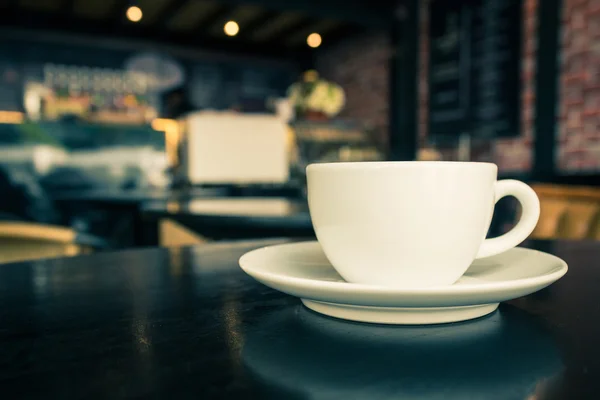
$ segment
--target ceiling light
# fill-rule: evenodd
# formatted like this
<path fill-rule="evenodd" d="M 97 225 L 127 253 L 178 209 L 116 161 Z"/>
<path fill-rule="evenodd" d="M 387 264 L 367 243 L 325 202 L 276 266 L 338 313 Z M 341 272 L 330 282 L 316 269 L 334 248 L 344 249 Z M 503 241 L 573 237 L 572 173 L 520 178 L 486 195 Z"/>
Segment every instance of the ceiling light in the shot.
<path fill-rule="evenodd" d="M 312 48 L 316 48 L 320 46 L 322 42 L 322 40 L 321 36 L 317 33 L 311 33 L 307 38 L 307 42 L 308 46 Z"/>
<path fill-rule="evenodd" d="M 234 36 L 238 34 L 239 30 L 239 25 L 234 21 L 228 21 L 224 26 L 224 31 L 226 35 L 230 36 Z"/>
<path fill-rule="evenodd" d="M 135 6 L 132 6 L 127 9 L 126 14 L 127 18 L 131 21 L 133 22 L 137 22 L 141 20 L 143 15 L 142 11 L 139 7 Z"/>

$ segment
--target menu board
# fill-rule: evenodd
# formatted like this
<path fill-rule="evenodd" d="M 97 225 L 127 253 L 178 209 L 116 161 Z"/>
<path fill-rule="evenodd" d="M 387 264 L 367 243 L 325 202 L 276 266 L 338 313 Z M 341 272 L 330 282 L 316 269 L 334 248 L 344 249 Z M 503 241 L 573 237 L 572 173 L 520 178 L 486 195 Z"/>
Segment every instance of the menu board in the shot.
<path fill-rule="evenodd" d="M 189 96 L 192 104 L 195 108 L 200 109 L 215 107 L 221 106 L 215 102 L 220 94 L 224 79 L 222 69 L 215 65 L 204 64 L 200 64 L 193 67 L 191 74 L 191 78 L 188 90 Z"/>
<path fill-rule="evenodd" d="M 294 74 L 289 70 L 264 66 L 236 65 L 232 63 L 210 64 L 195 64 L 191 69 L 190 82 L 187 92 L 193 106 L 199 109 L 209 108 L 218 110 L 227 109 L 237 109 L 244 112 L 261 111 L 266 110 L 267 100 L 271 97 L 283 97 L 287 88 L 293 81 Z"/>
<path fill-rule="evenodd" d="M 464 134 L 482 138 L 509 137 L 519 135 L 521 37 L 522 33 L 522 0 L 464 0 L 460 2 L 435 0 L 431 2 L 430 39 L 429 106 L 429 131 L 431 136 L 458 136 Z"/>

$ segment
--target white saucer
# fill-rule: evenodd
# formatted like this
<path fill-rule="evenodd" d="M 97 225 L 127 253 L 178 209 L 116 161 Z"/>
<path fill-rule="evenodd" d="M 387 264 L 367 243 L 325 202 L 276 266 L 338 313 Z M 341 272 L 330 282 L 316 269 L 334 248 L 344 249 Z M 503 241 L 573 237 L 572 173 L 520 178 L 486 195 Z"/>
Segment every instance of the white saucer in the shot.
<path fill-rule="evenodd" d="M 319 313 L 338 318 L 363 322 L 393 324 L 430 324 L 454 322 L 480 317 L 494 311 L 501 302 L 531 294 L 555 282 L 567 272 L 567 264 L 559 258 L 543 252 L 521 248 L 516 248 L 499 255 L 475 261 L 464 276 L 454 285 L 441 287 L 416 289 L 397 289 L 350 283 L 343 280 L 330 264 L 318 243 L 318 241 L 276 245 L 254 250 L 242 256 L 239 261 L 241 268 L 248 274 L 269 287 L 300 298 L 305 306 Z"/>

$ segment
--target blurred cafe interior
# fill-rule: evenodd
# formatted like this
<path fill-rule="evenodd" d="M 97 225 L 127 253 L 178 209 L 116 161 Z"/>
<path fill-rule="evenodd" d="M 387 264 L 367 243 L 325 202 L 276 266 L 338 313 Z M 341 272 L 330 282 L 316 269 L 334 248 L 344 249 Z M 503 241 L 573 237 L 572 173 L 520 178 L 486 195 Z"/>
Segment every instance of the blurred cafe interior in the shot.
<path fill-rule="evenodd" d="M 498 164 L 500 178 L 514 177 L 533 185 L 542 201 L 542 216 L 533 236 L 539 238 L 600 239 L 600 7 L 596 1 L 554 0 L 403 0 L 3 0 L 0 9 L 0 262 L 148 246 L 179 246 L 226 240 L 290 237 L 307 239 L 314 235 L 306 201 L 305 166 L 317 162 L 401 160 L 485 161 Z M 506 198 L 499 203 L 489 235 L 497 235 L 509 229 L 520 216 L 516 203 Z"/>

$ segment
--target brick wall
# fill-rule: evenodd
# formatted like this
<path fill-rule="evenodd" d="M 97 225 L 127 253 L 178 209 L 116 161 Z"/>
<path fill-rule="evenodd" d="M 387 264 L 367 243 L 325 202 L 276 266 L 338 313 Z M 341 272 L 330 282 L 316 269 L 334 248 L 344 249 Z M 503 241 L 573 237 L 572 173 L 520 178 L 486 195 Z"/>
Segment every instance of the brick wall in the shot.
<path fill-rule="evenodd" d="M 591 171 L 600 171 L 600 165 L 600 0 L 564 0 L 562 40 L 562 49 L 560 86 L 561 96 L 560 107 L 558 163 L 560 169 L 568 172 Z"/>
<path fill-rule="evenodd" d="M 382 144 L 386 144 L 388 137 L 389 79 L 389 60 L 391 52 L 390 42 L 384 33 L 374 33 L 363 37 L 347 41 L 332 49 L 328 49 L 320 53 L 316 63 L 316 67 L 322 77 L 336 82 L 344 88 L 346 96 L 346 105 L 340 116 L 342 118 L 347 118 L 359 121 L 374 131 L 375 139 Z"/>
<path fill-rule="evenodd" d="M 560 88 L 560 106 L 558 163 L 560 168 L 567 171 L 600 170 L 600 0 L 564 0 Z M 390 54 L 389 43 L 383 33 L 345 43 L 320 55 L 316 66 L 325 76 L 338 82 L 345 88 L 348 96 L 348 106 L 342 116 L 372 123 L 378 130 L 378 136 L 383 142 L 387 136 L 388 102 L 388 74 L 387 65 Z M 535 72 L 537 13 L 538 0 L 523 0 L 524 14 L 523 23 L 522 100 L 521 134 L 518 138 L 496 140 L 488 144 L 489 151 L 481 153 L 480 157 L 493 159 L 504 172 L 528 171 L 531 167 L 535 94 Z M 421 53 L 419 79 L 420 83 L 419 135 L 421 144 L 427 144 L 427 106 L 428 90 L 427 86 L 428 50 L 428 5 L 424 0 L 421 15 Z"/>

